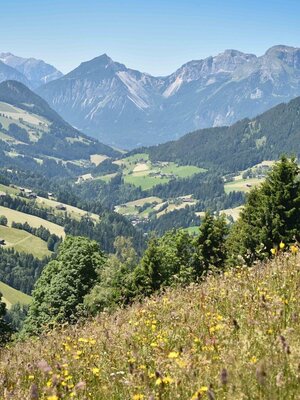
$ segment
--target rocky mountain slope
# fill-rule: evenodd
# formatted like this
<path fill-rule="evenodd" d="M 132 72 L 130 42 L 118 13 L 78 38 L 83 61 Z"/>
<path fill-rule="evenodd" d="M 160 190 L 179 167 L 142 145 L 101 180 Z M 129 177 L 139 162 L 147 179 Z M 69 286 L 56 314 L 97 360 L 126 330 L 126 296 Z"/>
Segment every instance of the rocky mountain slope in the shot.
<path fill-rule="evenodd" d="M 73 125 L 85 131 L 107 143 L 126 148 L 154 144 L 177 138 L 186 132 L 201 128 L 231 124 L 244 117 L 252 117 L 282 102 L 288 101 L 300 94 L 300 49 L 286 46 L 275 46 L 259 57 L 234 50 L 228 50 L 214 57 L 209 57 L 203 60 L 188 62 L 168 77 L 156 77 L 127 68 L 104 55 L 82 64 L 70 73 L 39 88 L 38 92 L 57 111 Z"/>
<path fill-rule="evenodd" d="M 14 79 L 26 84 L 32 88 L 35 88 L 41 85 L 49 82 L 55 79 L 60 78 L 63 74 L 51 65 L 46 63 L 42 60 L 38 60 L 34 58 L 25 58 L 16 56 L 10 53 L 0 53 L 0 61 L 10 67 L 19 72 L 20 74 L 19 79 L 17 75 L 15 77 L 7 75 L 7 76 L 0 77 L 1 81 L 5 80 Z M 27 79 L 25 80 L 20 76 L 22 75 Z"/>

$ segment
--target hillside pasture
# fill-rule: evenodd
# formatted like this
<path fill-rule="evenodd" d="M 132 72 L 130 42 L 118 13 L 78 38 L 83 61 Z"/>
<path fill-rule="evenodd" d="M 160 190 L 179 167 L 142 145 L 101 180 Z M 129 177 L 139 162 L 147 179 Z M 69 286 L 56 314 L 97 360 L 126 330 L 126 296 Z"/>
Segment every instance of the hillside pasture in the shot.
<path fill-rule="evenodd" d="M 26 400 L 33 387 L 39 399 L 71 398 L 82 400 L 86 399 L 135 400 L 157 399 L 166 400 L 214 400 L 284 400 L 299 399 L 300 310 L 299 291 L 300 282 L 299 257 L 288 252 L 278 256 L 272 261 L 252 267 L 241 267 L 207 275 L 201 283 L 182 288 L 171 288 L 142 301 L 138 301 L 132 306 L 117 310 L 114 314 L 100 313 L 96 318 L 77 325 L 65 326 L 42 336 L 37 340 L 29 340 L 13 344 L 1 352 L 0 368 L 5 379 L 0 387 L 0 399 Z"/>
<path fill-rule="evenodd" d="M 9 309 L 14 305 L 18 303 L 26 305 L 26 304 L 30 304 L 32 299 L 31 296 L 30 296 L 19 291 L 0 281 L 0 293 L 2 293 L 2 300 L 6 305 L 7 309 Z"/>
<path fill-rule="evenodd" d="M 18 122 L 22 125 L 22 123 L 20 120 L 36 126 L 40 126 L 42 124 L 44 125 L 49 123 L 47 120 L 42 117 L 32 113 L 30 113 L 15 106 L 6 103 L 0 102 L 0 113 L 5 114 L 5 116 L 7 116 L 10 123 L 17 121 Z"/>
<path fill-rule="evenodd" d="M 5 240 L 6 244 L 3 248 L 13 248 L 19 252 L 31 254 L 35 257 L 41 259 L 45 257 L 50 256 L 51 254 L 47 247 L 47 243 L 41 239 L 23 230 L 16 229 L 11 227 L 0 226 L 0 238 Z"/>
<path fill-rule="evenodd" d="M 90 159 L 91 163 L 96 165 L 97 166 L 99 165 L 104 161 L 110 157 L 107 156 L 98 154 L 94 154 L 90 156 Z"/>
<path fill-rule="evenodd" d="M 8 223 L 11 227 L 12 221 L 24 224 L 26 221 L 31 227 L 38 228 L 42 226 L 49 230 L 51 233 L 55 234 L 60 237 L 64 238 L 65 236 L 64 228 L 54 223 L 32 215 L 27 214 L 1 206 L 0 207 L 0 215 L 4 215 L 8 219 Z"/>
<path fill-rule="evenodd" d="M 47 208 L 54 212 L 56 214 L 63 214 L 67 213 L 69 217 L 76 220 L 80 220 L 83 216 L 89 215 L 89 217 L 98 222 L 100 218 L 97 214 L 92 213 L 88 213 L 88 212 L 79 208 L 62 203 L 56 201 L 51 199 L 48 199 L 41 197 L 38 196 L 36 200 L 36 204 L 41 207 L 43 208 Z M 59 205 L 63 205 L 66 209 L 67 210 L 59 210 L 55 207 L 61 206 Z"/>
<path fill-rule="evenodd" d="M 251 178 L 249 179 L 240 179 L 225 183 L 224 187 L 225 193 L 229 193 L 234 191 L 238 191 L 248 193 L 251 189 L 252 188 L 258 185 L 263 182 L 263 179 L 255 178 Z"/>

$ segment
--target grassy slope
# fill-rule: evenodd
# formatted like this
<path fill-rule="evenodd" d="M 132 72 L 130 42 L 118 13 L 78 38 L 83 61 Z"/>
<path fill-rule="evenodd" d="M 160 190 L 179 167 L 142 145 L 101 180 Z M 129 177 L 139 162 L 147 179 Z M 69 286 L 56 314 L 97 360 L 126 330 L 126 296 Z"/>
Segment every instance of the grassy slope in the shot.
<path fill-rule="evenodd" d="M 6 243 L 5 248 L 13 247 L 16 251 L 31 254 L 35 257 L 41 259 L 47 256 L 50 256 L 51 254 L 47 247 L 47 243 L 41 239 L 25 231 L 9 227 L 0 226 L 0 238 L 5 239 Z"/>
<path fill-rule="evenodd" d="M 187 178 L 197 173 L 204 172 L 204 169 L 193 166 L 178 166 L 176 163 L 172 162 L 165 166 L 153 166 L 149 159 L 149 155 L 145 153 L 140 153 L 117 161 L 115 163 L 123 166 L 124 182 L 130 184 L 141 187 L 142 190 L 147 190 L 159 184 L 165 184 L 170 181 L 170 177 L 148 176 L 152 172 L 159 172 L 163 174 L 172 174 L 178 178 Z"/>
<path fill-rule="evenodd" d="M 0 206 L 0 215 L 5 215 L 7 218 L 10 225 L 13 221 L 16 222 L 23 223 L 28 222 L 30 226 L 38 228 L 38 227 L 43 226 L 48 229 L 52 233 L 57 235 L 61 237 L 65 237 L 65 233 L 63 227 L 35 216 L 34 216 L 27 214 L 14 210 L 4 207 Z"/>
<path fill-rule="evenodd" d="M 252 178 L 248 179 L 241 179 L 226 183 L 225 183 L 224 187 L 225 193 L 227 193 L 235 191 L 248 192 L 250 191 L 252 187 L 256 186 L 263 182 L 263 180 L 261 179 L 255 178 Z M 246 185 L 251 185 L 250 187 Z"/>
<path fill-rule="evenodd" d="M 294 399 L 299 398 L 300 316 L 299 286 L 300 282 L 300 257 L 284 254 L 268 264 L 250 268 L 240 268 L 226 272 L 221 276 L 210 276 L 204 283 L 186 288 L 169 290 L 161 297 L 156 296 L 145 302 L 117 312 L 111 316 L 104 314 L 82 326 L 66 328 L 59 333 L 55 332 L 37 340 L 17 344 L 10 349 L 3 351 L 0 363 L 4 384 L 0 385 L 0 399 L 5 394 L 5 387 L 9 387 L 10 394 L 16 400 L 26 398 L 33 383 L 37 385 L 41 398 L 56 394 L 60 398 L 71 398 L 70 393 L 77 399 L 154 399 L 169 400 L 203 399 Z M 36 363 L 45 359 L 39 370 Z M 51 374 L 46 373 L 47 363 L 51 369 Z"/>
<path fill-rule="evenodd" d="M 19 291 L 9 286 L 2 282 L 0 282 L 0 292 L 2 293 L 3 297 L 2 296 L 2 301 L 6 303 L 7 308 L 10 309 L 12 305 L 17 304 L 15 303 L 28 304 L 32 301 L 30 296 Z"/>

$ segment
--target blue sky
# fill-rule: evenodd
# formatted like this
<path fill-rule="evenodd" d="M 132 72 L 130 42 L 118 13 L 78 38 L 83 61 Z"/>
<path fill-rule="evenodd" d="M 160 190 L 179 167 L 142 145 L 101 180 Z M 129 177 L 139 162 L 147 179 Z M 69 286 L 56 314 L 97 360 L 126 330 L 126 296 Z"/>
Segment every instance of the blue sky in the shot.
<path fill-rule="evenodd" d="M 261 55 L 268 48 L 276 44 L 285 44 L 300 47 L 300 0 L 222 0 L 159 0 L 6 0 L 1 2 L 0 43 L 0 51 L 9 51 L 15 54 L 27 57 L 31 56 L 42 59 L 53 64 L 65 73 L 83 62 L 106 52 L 115 60 L 123 63 L 130 67 L 156 75 L 167 75 L 189 60 L 202 58 L 219 53 L 225 49 L 232 48 Z"/>

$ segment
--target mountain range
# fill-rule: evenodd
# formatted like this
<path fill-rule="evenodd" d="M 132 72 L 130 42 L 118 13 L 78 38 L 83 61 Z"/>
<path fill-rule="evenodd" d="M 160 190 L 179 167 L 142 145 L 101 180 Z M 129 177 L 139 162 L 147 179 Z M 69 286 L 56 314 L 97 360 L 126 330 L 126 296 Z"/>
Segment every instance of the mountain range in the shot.
<path fill-rule="evenodd" d="M 42 60 L 38 60 L 34 58 L 25 58 L 13 55 L 13 54 L 8 52 L 6 53 L 0 53 L 0 82 L 6 80 L 17 80 L 25 84 L 31 88 L 35 88 L 56 79 L 60 78 L 63 74 L 51 65 L 46 63 Z"/>
<path fill-rule="evenodd" d="M 105 143 L 126 149 L 157 144 L 176 139 L 188 132 L 203 128 L 230 125 L 246 117 L 252 118 L 278 104 L 289 101 L 300 95 L 300 48 L 279 45 L 271 48 L 260 57 L 235 50 L 227 50 L 216 56 L 188 62 L 167 77 L 156 77 L 128 68 L 123 64 L 114 61 L 106 54 L 83 63 L 64 76 L 56 69 L 43 61 L 30 58 L 26 59 L 7 53 L 0 54 L 0 81 L 11 79 L 19 81 L 36 91 L 56 111 L 73 126 Z"/>
<path fill-rule="evenodd" d="M 259 57 L 234 50 L 228 50 L 214 57 L 209 57 L 203 60 L 188 62 L 168 77 L 156 77 L 128 68 L 122 64 L 115 62 L 105 54 L 81 65 L 69 73 L 38 88 L 37 92 L 57 111 L 69 122 L 73 125 L 106 143 L 115 145 L 126 149 L 138 146 L 155 144 L 178 138 L 187 132 L 206 127 L 229 125 L 244 117 L 253 117 L 282 102 L 286 102 L 300 94 L 300 49 L 286 46 L 276 46 L 269 49 L 264 55 Z"/>

